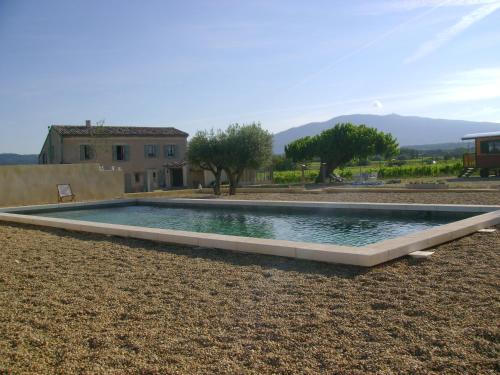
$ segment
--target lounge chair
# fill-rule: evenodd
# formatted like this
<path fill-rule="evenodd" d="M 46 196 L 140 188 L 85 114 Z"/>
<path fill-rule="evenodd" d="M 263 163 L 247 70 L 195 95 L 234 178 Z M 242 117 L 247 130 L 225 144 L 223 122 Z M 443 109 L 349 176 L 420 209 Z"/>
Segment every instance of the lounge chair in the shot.
<path fill-rule="evenodd" d="M 58 197 L 58 202 L 63 202 L 63 199 L 67 197 L 70 197 L 72 202 L 73 200 L 74 202 L 75 196 L 72 192 L 72 190 L 70 184 L 59 184 L 57 185 Z"/>

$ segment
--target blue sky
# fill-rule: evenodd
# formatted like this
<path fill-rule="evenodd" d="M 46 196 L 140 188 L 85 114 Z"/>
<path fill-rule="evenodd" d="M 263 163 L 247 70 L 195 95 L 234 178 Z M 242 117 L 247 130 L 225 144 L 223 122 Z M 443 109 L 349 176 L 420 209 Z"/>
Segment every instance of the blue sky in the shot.
<path fill-rule="evenodd" d="M 274 1 L 270 0 L 220 1 L 114 1 L 108 0 L 56 1 L 0 0 L 0 152 L 38 153 L 50 124 L 83 124 L 86 119 L 120 125 L 175 126 L 192 134 L 198 129 L 226 127 L 229 123 L 259 121 L 269 130 L 276 132 L 312 121 L 323 121 L 338 115 L 354 113 L 398 114 L 500 122 L 500 0 L 460 0 Z"/>

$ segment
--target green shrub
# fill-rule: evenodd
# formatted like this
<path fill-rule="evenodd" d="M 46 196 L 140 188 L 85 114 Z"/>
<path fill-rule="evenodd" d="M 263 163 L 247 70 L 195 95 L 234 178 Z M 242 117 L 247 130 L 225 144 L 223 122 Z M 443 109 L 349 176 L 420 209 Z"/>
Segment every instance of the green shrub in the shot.
<path fill-rule="evenodd" d="M 353 174 L 352 175 L 352 171 L 349 169 L 341 169 L 336 172 L 338 173 L 340 177 L 347 179 L 351 179 Z"/>
<path fill-rule="evenodd" d="M 277 171 L 286 171 L 295 169 L 295 164 L 291 159 L 287 158 L 282 155 L 274 155 L 272 161 L 272 165 L 274 170 Z"/>
<path fill-rule="evenodd" d="M 275 171 L 273 175 L 274 183 L 281 184 L 294 183 L 298 183 L 302 182 L 302 173 L 298 169 L 294 171 Z M 314 181 L 319 174 L 319 171 L 315 170 L 305 170 L 304 172 L 305 182 L 310 182 Z"/>

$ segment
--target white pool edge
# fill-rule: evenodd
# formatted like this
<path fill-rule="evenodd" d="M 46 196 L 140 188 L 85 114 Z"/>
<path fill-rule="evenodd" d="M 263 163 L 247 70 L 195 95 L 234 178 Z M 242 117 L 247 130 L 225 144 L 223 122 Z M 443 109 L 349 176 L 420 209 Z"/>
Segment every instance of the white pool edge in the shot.
<path fill-rule="evenodd" d="M 159 242 L 236 251 L 241 252 L 280 256 L 331 263 L 336 263 L 368 267 L 377 265 L 404 256 L 414 251 L 423 250 L 465 236 L 481 229 L 500 224 L 500 206 L 482 205 L 448 205 L 372 203 L 281 201 L 230 200 L 213 199 L 137 198 L 139 199 L 121 199 L 93 202 L 55 204 L 4 208 L 0 209 L 0 221 L 11 222 L 58 228 L 69 230 L 148 240 Z M 477 212 L 482 214 L 426 230 L 360 247 L 342 246 L 329 244 L 309 243 L 269 239 L 151 228 L 46 217 L 20 214 L 15 212 L 31 211 L 35 209 L 76 208 L 128 204 L 138 203 L 199 204 L 226 206 L 261 206 L 358 209 L 367 210 L 399 210 L 465 212 Z"/>

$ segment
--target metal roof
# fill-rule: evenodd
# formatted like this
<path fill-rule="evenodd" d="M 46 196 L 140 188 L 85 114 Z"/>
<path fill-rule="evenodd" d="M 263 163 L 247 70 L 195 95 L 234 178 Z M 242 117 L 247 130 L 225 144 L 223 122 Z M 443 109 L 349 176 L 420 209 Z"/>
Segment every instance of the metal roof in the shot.
<path fill-rule="evenodd" d="M 52 128 L 63 136 L 73 137 L 78 136 L 100 136 L 104 137 L 109 136 L 109 137 L 118 136 L 149 136 L 156 137 L 154 136 L 167 137 L 187 137 L 189 133 L 186 133 L 173 127 L 145 127 L 123 126 L 93 126 L 89 127 L 85 126 L 57 125 L 53 125 Z"/>
<path fill-rule="evenodd" d="M 460 139 L 464 140 L 467 140 L 479 138 L 484 138 L 489 137 L 500 136 L 500 131 L 496 131 L 494 132 L 478 133 L 474 133 L 465 135 Z"/>

